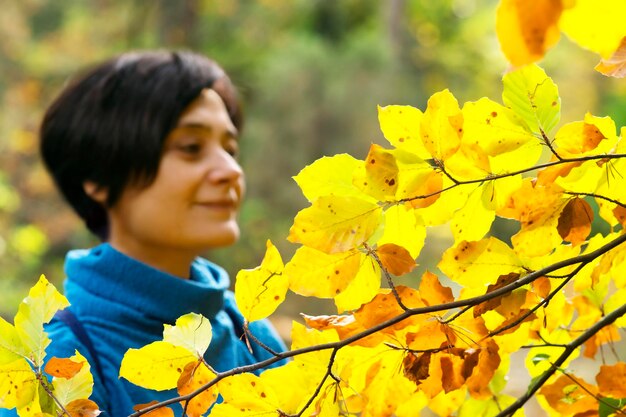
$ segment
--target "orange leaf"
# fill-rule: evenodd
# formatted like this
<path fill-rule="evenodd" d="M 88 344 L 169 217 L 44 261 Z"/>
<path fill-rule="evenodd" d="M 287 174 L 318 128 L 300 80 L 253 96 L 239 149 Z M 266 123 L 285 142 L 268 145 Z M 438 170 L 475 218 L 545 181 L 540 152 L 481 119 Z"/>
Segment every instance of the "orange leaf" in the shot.
<path fill-rule="evenodd" d="M 598 411 L 598 403 L 596 398 L 594 398 L 598 391 L 596 387 L 573 375 L 566 376 L 562 374 L 554 383 L 545 385 L 540 389 L 539 394 L 545 397 L 549 405 L 561 415 L 598 415 L 593 413 Z"/>
<path fill-rule="evenodd" d="M 533 291 L 540 297 L 545 299 L 549 294 L 551 290 L 551 283 L 549 278 L 545 277 L 541 277 L 532 282 L 532 287 Z"/>
<path fill-rule="evenodd" d="M 435 203 L 440 197 L 443 185 L 443 177 L 441 172 L 437 171 L 428 171 L 415 176 L 400 193 L 399 197 L 408 200 L 407 205 L 412 208 L 425 208 Z"/>
<path fill-rule="evenodd" d="M 340 339 L 343 340 L 367 329 L 355 320 L 354 316 L 349 315 L 332 315 L 310 316 L 305 314 L 301 314 L 307 326 L 317 330 L 321 330 L 334 329 L 337 333 Z M 383 342 L 383 337 L 378 333 L 373 334 L 352 344 L 355 345 L 370 347 L 376 346 Z"/>
<path fill-rule="evenodd" d="M 64 378 L 67 379 L 71 378 L 77 374 L 83 366 L 83 362 L 79 363 L 75 362 L 68 358 L 62 358 L 52 357 L 48 362 L 45 367 L 44 371 L 50 375 L 56 377 Z"/>
<path fill-rule="evenodd" d="M 420 297 L 427 306 L 442 304 L 454 301 L 454 296 L 450 287 L 443 286 L 436 275 L 428 271 L 426 271 L 422 276 L 419 288 Z"/>
<path fill-rule="evenodd" d="M 377 295 L 369 302 L 363 305 L 354 314 L 356 320 L 362 327 L 369 328 L 405 312 L 398 304 L 394 296 L 389 289 L 380 289 L 381 293 Z M 404 286 L 397 286 L 396 289 L 404 305 L 409 308 L 423 307 L 424 305 L 417 290 Z M 392 334 L 396 331 L 411 325 L 425 321 L 428 317 L 422 316 L 413 316 L 408 319 L 402 321 L 381 331 L 383 333 L 388 333 Z"/>
<path fill-rule="evenodd" d="M 620 45 L 610 58 L 606 59 L 602 59 L 600 63 L 594 68 L 604 75 L 618 78 L 622 78 L 626 76 L 626 36 L 622 40 Z"/>
<path fill-rule="evenodd" d="M 606 365 L 600 366 L 600 371 L 596 376 L 596 382 L 598 383 L 598 387 L 602 396 L 607 396 L 615 398 L 626 398 L 626 363 L 622 362 L 619 362 L 610 366 Z"/>
<path fill-rule="evenodd" d="M 463 359 L 456 355 L 450 354 L 440 356 L 440 364 L 442 371 L 442 387 L 445 393 L 458 389 L 463 386 L 465 379 L 462 374 L 462 370 L 464 365 Z"/>
<path fill-rule="evenodd" d="M 383 266 L 387 271 L 396 276 L 400 276 L 410 272 L 417 266 L 416 262 L 411 256 L 408 250 L 398 245 L 390 243 L 387 243 L 377 248 L 376 252 Z"/>
<path fill-rule="evenodd" d="M 498 353 L 499 347 L 492 339 L 487 339 L 489 340 L 481 342 L 487 345 L 479 351 L 478 357 L 478 361 L 476 365 L 473 369 L 471 375 L 467 378 L 466 383 L 469 392 L 472 397 L 480 399 L 486 399 L 492 395 L 491 391 L 488 386 L 496 371 L 500 364 L 501 360 Z"/>
<path fill-rule="evenodd" d="M 478 317 L 486 312 L 494 309 L 501 305 L 504 296 L 499 296 L 479 304 L 474 307 L 473 310 L 474 317 Z M 520 277 L 520 273 L 508 273 L 510 274 L 500 275 L 498 278 L 496 283 L 487 287 L 486 295 L 496 290 L 512 283 Z"/>
<path fill-rule="evenodd" d="M 72 401 L 65 406 L 71 417 L 96 417 L 101 414 L 101 412 L 98 407 L 97 404 L 90 400 L 86 399 L 78 399 L 73 401 Z"/>
<path fill-rule="evenodd" d="M 570 242 L 575 246 L 584 243 L 591 230 L 591 223 L 593 219 L 593 212 L 590 206 L 585 200 L 578 198 L 574 198 L 567 203 L 564 208 L 559 217 L 557 229 L 561 237 L 565 240 Z"/>
<path fill-rule="evenodd" d="M 198 361 L 187 364 L 178 381 L 177 387 L 179 395 L 187 395 L 214 379 L 216 375 L 202 362 Z M 201 417 L 217 399 L 217 388 L 215 385 L 201 393 L 185 404 L 188 416 L 193 417 Z"/>
<path fill-rule="evenodd" d="M 626 225 L 626 208 L 622 206 L 617 206 L 613 209 L 613 213 L 615 217 L 622 226 Z"/>
<path fill-rule="evenodd" d="M 174 413 L 173 410 L 167 407 L 160 407 L 143 415 L 149 417 L 174 417 Z M 148 403 L 142 404 L 138 404 L 133 407 L 133 411 L 139 411 L 159 402 L 155 400 Z"/>
<path fill-rule="evenodd" d="M 559 41 L 560 33 L 558 23 L 563 8 L 561 0 L 502 0 L 497 10 L 496 23 L 496 32 L 503 52 L 509 61 L 515 66 L 522 66 L 540 60 L 548 49 Z"/>

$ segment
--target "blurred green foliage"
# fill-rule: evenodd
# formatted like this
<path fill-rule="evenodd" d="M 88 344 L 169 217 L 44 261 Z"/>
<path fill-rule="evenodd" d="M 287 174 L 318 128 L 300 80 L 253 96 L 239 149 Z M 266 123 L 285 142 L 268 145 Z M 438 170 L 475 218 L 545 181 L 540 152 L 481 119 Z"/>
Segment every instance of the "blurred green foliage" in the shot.
<path fill-rule="evenodd" d="M 439 90 L 449 87 L 462 102 L 485 96 L 500 97 L 500 79 L 507 66 L 495 40 L 495 0 L 151 0 L 1 0 L 0 38 L 0 315 L 12 315 L 19 301 L 42 272 L 57 285 L 63 280 L 62 258 L 69 249 L 97 244 L 58 196 L 37 156 L 37 127 L 43 111 L 67 78 L 78 70 L 114 54 L 131 49 L 160 48 L 185 48 L 202 52 L 218 61 L 239 85 L 247 116 L 242 145 L 242 163 L 247 174 L 248 196 L 241 218 L 243 236 L 237 246 L 207 254 L 234 275 L 238 269 L 257 266 L 264 251 L 266 238 L 271 238 L 287 258 L 294 250 L 284 239 L 296 213 L 305 203 L 291 177 L 320 156 L 346 152 L 362 159 L 371 142 L 385 143 L 377 124 L 376 104 L 410 104 L 424 109 L 427 97 Z M 580 120 L 586 111 L 612 115 L 616 121 L 626 123 L 626 86 L 591 71 L 596 57 L 563 41 L 542 64 L 559 85 L 563 102 L 563 120 Z M 440 246 L 435 230 L 419 263 L 424 267 L 434 266 Z"/>

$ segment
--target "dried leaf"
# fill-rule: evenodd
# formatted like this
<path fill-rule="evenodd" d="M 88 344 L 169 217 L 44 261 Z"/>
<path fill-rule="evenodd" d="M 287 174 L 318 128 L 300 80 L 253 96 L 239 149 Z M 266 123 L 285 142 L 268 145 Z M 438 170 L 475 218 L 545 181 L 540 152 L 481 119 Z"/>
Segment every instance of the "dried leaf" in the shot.
<path fill-rule="evenodd" d="M 101 414 L 101 412 L 98 407 L 97 404 L 90 400 L 86 399 L 78 399 L 71 402 L 65 406 L 71 417 L 96 417 Z"/>
<path fill-rule="evenodd" d="M 174 413 L 173 410 L 167 407 L 160 407 L 143 415 L 149 417 L 174 417 Z M 133 408 L 134 411 L 139 411 L 159 402 L 155 400 L 148 403 L 135 405 Z"/>
<path fill-rule="evenodd" d="M 605 75 L 614 77 L 618 78 L 622 78 L 626 76 L 626 36 L 622 40 L 620 45 L 610 58 L 606 59 L 602 59 L 600 63 L 594 68 L 599 72 Z"/>
<path fill-rule="evenodd" d="M 480 316 L 486 312 L 494 309 L 501 305 L 504 295 L 502 295 L 489 300 L 479 304 L 473 308 L 474 317 Z M 501 275 L 498 278 L 496 283 L 487 287 L 486 295 L 496 290 L 512 283 L 516 281 L 520 277 L 519 273 L 512 272 L 512 273 Z"/>
<path fill-rule="evenodd" d="M 559 234 L 563 239 L 570 242 L 575 246 L 577 246 L 585 242 L 586 239 L 591 231 L 591 224 L 593 220 L 593 212 L 589 204 L 584 200 L 580 198 L 574 198 L 567 203 L 560 214 L 557 227 Z"/>

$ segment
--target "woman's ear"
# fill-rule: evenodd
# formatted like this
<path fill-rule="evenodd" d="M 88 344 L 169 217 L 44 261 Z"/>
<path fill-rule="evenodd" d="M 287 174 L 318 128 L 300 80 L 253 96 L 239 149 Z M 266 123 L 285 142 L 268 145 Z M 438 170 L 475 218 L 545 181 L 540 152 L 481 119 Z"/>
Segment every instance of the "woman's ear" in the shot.
<path fill-rule="evenodd" d="M 96 202 L 106 206 L 106 202 L 108 197 L 108 189 L 92 181 L 87 180 L 83 182 L 83 188 L 85 192 L 90 198 Z"/>

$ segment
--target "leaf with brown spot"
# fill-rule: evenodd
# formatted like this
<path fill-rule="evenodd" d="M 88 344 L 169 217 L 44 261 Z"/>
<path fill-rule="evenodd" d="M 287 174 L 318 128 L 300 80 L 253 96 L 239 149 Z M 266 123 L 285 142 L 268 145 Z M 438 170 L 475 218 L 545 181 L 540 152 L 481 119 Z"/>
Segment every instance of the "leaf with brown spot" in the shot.
<path fill-rule="evenodd" d="M 465 384 L 465 379 L 462 374 L 464 363 L 463 359 L 456 355 L 452 354 L 445 354 L 440 357 L 440 364 L 442 371 L 442 387 L 445 393 L 461 388 Z"/>
<path fill-rule="evenodd" d="M 149 417 L 174 417 L 174 413 L 172 409 L 168 407 L 160 407 L 143 415 Z M 134 411 L 140 411 L 148 407 L 158 403 L 158 401 L 154 400 L 144 404 L 138 404 L 132 407 Z"/>
<path fill-rule="evenodd" d="M 396 191 L 398 187 L 398 166 L 392 152 L 373 143 L 365 160 L 365 171 L 364 178 L 357 175 L 354 178 L 354 185 L 362 189 L 367 194 L 379 200 L 384 200 L 395 197 Z"/>
<path fill-rule="evenodd" d="M 400 276 L 411 272 L 417 265 L 415 261 L 411 256 L 408 250 L 398 245 L 391 243 L 387 243 L 377 248 L 376 253 L 385 269 L 392 274 L 396 276 Z"/>
<path fill-rule="evenodd" d="M 75 362 L 68 358 L 62 358 L 52 357 L 45 366 L 44 371 L 50 375 L 56 377 L 68 379 L 73 377 L 79 372 L 83 365 L 83 362 L 79 363 Z"/>
<path fill-rule="evenodd" d="M 71 417 L 96 417 L 101 414 L 101 412 L 98 407 L 96 403 L 90 400 L 86 399 L 78 399 L 71 402 L 65 406 Z"/>
<path fill-rule="evenodd" d="M 574 198 L 567 203 L 564 208 L 559 217 L 557 229 L 560 235 L 563 239 L 572 243 L 572 245 L 577 246 L 585 242 L 586 239 L 591 231 L 591 224 L 593 220 L 593 212 L 589 204 L 584 200 L 580 198 Z"/>
<path fill-rule="evenodd" d="M 474 307 L 473 310 L 474 317 L 480 316 L 486 312 L 494 309 L 501 305 L 504 295 L 502 296 L 496 297 L 479 304 Z M 498 278 L 496 283 L 487 287 L 486 295 L 496 290 L 512 283 L 519 279 L 520 275 L 519 273 L 512 272 L 512 273 L 500 275 Z"/>
<path fill-rule="evenodd" d="M 177 383 L 177 390 L 180 396 L 190 394 L 214 379 L 216 376 L 202 361 L 187 363 Z M 216 385 L 211 386 L 185 404 L 188 417 L 202 417 L 210 407 L 217 399 L 218 393 Z"/>

